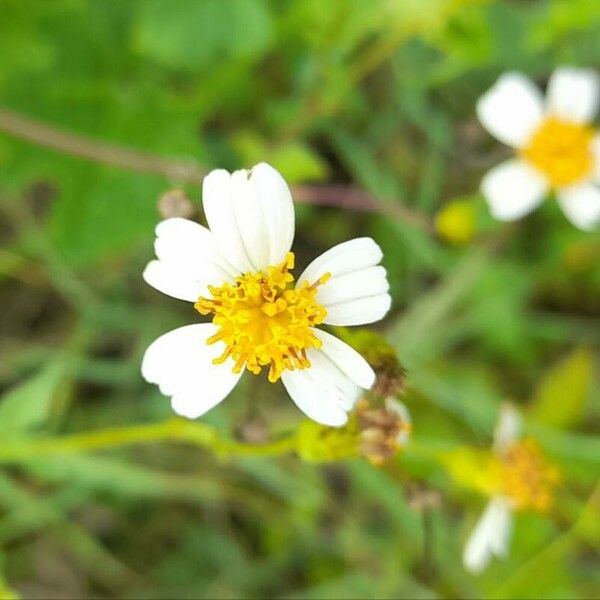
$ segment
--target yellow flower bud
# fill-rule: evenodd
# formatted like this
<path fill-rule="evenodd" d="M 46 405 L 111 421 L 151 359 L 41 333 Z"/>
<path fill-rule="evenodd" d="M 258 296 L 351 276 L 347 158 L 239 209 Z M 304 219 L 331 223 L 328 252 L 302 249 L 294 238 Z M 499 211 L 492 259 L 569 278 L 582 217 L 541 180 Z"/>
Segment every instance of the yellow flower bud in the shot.
<path fill-rule="evenodd" d="M 457 199 L 446 204 L 438 213 L 435 220 L 436 229 L 439 235 L 446 241 L 455 245 L 464 245 L 468 244 L 473 240 L 476 230 L 476 208 L 472 199 Z"/>

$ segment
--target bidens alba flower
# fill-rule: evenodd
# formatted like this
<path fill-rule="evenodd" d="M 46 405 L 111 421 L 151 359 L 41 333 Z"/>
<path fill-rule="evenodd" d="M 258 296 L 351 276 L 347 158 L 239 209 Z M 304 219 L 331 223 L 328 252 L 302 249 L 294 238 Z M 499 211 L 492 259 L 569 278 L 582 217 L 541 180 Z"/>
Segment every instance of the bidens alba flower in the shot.
<path fill-rule="evenodd" d="M 203 205 L 209 228 L 188 220 L 175 218 L 162 221 L 156 228 L 155 251 L 158 259 L 148 263 L 143 275 L 147 283 L 165 294 L 191 302 L 200 314 L 212 317 L 212 322 L 185 326 L 164 334 L 149 346 L 142 362 L 142 374 L 147 381 L 158 384 L 162 393 L 170 397 L 174 411 L 189 418 L 199 417 L 223 400 L 234 387 L 245 369 L 257 375 L 265 368 L 270 382 L 281 380 L 295 403 L 308 417 L 328 426 L 342 426 L 362 389 L 370 389 L 376 379 L 372 368 L 355 350 L 334 336 L 317 328 L 320 324 L 339 325 L 359 325 L 381 320 L 392 304 L 385 269 L 379 266 L 383 252 L 371 238 L 354 239 L 335 246 L 311 262 L 294 284 L 295 255 L 290 251 L 294 235 L 294 210 L 290 190 L 281 175 L 269 165 L 262 163 L 247 171 L 213 170 L 203 182 Z"/>
<path fill-rule="evenodd" d="M 551 75 L 545 100 L 536 86 L 524 75 L 513 72 L 502 75 L 491 89 L 480 98 L 477 105 L 477 114 L 484 127 L 500 141 L 514 148 L 517 156 L 491 169 L 484 177 L 480 187 L 494 217 L 504 221 L 512 221 L 529 214 L 540 204 L 550 191 L 555 192 L 559 204 L 568 219 L 577 227 L 584 230 L 591 230 L 600 219 L 600 140 L 597 130 L 590 125 L 597 112 L 600 92 L 598 75 L 589 69 L 559 68 Z"/>
<path fill-rule="evenodd" d="M 465 568 L 474 573 L 479 573 L 486 567 L 493 555 L 501 559 L 507 555 L 512 531 L 514 511 L 531 510 L 544 513 L 551 507 L 553 489 L 559 478 L 558 471 L 547 463 L 538 445 L 531 438 L 521 439 L 521 417 L 511 404 L 504 404 L 501 409 L 494 436 L 493 456 L 486 465 L 486 488 L 492 497 L 465 546 L 463 561 Z"/>

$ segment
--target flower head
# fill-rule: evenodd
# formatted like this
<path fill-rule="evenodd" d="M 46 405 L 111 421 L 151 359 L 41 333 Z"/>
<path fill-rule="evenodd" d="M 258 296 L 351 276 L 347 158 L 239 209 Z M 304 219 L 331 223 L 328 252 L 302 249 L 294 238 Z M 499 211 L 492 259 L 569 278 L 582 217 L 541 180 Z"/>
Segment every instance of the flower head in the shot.
<path fill-rule="evenodd" d="M 484 569 L 492 556 L 503 557 L 507 554 L 512 529 L 513 511 L 530 510 L 544 513 L 551 507 L 553 490 L 559 479 L 558 470 L 548 463 L 539 446 L 534 440 L 527 438 L 521 440 L 521 419 L 515 408 L 509 404 L 504 404 L 501 409 L 494 437 L 493 455 L 485 461 L 486 472 L 483 476 L 484 484 L 479 487 L 491 496 L 487 507 L 466 544 L 463 559 L 466 568 L 477 573 Z"/>
<path fill-rule="evenodd" d="M 371 389 L 375 379 L 373 370 L 358 352 L 334 336 L 316 327 L 320 325 L 361 325 L 382 319 L 392 304 L 385 269 L 379 265 L 383 252 L 371 238 L 360 238 L 339 244 L 315 259 L 294 282 L 295 256 L 290 250 L 294 234 L 294 210 L 289 188 L 279 173 L 263 162 L 249 171 L 214 170 L 204 179 L 203 203 L 209 229 L 191 221 L 179 218 L 168 219 L 157 226 L 155 248 L 157 259 L 149 263 L 144 272 L 145 281 L 163 293 L 192 303 L 199 314 L 212 318 L 212 322 L 185 326 L 165 334 L 150 345 L 143 359 L 142 374 L 149 382 L 158 384 L 162 393 L 171 397 L 173 409 L 181 415 L 195 419 L 227 397 L 245 370 L 257 375 L 266 369 L 269 382 L 281 380 L 298 407 L 316 422 L 332 426 L 342 426 L 362 389 Z"/>
<path fill-rule="evenodd" d="M 484 176 L 481 187 L 493 215 L 500 220 L 511 221 L 524 216 L 534 210 L 549 192 L 555 192 L 560 206 L 567 217 L 574 225 L 584 230 L 591 230 L 600 220 L 600 138 L 597 131 L 590 124 L 597 112 L 600 96 L 600 82 L 596 73 L 587 69 L 559 68 L 551 75 L 545 101 L 534 84 L 524 75 L 512 72 L 502 75 L 493 87 L 480 98 L 477 107 L 478 117 L 485 128 L 499 140 L 515 149 L 517 156 L 493 168 Z"/>

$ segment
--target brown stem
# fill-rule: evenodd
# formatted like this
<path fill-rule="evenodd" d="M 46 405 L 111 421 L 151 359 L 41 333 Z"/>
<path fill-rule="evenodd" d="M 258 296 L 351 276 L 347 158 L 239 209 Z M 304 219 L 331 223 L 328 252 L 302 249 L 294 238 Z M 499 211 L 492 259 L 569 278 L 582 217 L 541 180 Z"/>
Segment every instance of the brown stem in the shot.
<path fill-rule="evenodd" d="M 181 183 L 200 184 L 207 171 L 193 161 L 178 161 L 100 141 L 60 129 L 0 107 L 0 130 L 10 135 L 53 150 L 95 162 L 135 171 L 158 174 Z M 431 233 L 433 230 L 427 216 L 396 201 L 383 203 L 370 194 L 355 186 L 335 185 L 313 185 L 293 186 L 294 197 L 299 201 L 318 205 L 336 207 L 384 214 Z"/>

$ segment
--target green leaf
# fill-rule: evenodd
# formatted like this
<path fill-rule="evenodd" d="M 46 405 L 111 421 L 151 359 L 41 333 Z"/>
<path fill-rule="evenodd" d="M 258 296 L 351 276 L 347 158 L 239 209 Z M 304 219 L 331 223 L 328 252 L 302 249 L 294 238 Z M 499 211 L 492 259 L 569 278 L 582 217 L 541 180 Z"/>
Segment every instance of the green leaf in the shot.
<path fill-rule="evenodd" d="M 48 418 L 53 401 L 64 378 L 64 367 L 62 363 L 51 363 L 42 370 L 28 380 L 13 388 L 6 393 L 0 402 L 0 434 L 4 437 L 20 434 L 43 424 Z"/>
<path fill-rule="evenodd" d="M 224 58 L 255 58 L 265 50 L 271 38 L 271 19 L 265 3 L 260 0 L 149 0 L 142 3 L 134 41 L 139 51 L 166 66 L 197 71 L 208 65 L 211 61 Z"/>
<path fill-rule="evenodd" d="M 244 165 L 252 165 L 264 161 L 272 165 L 281 172 L 289 183 L 295 183 L 305 181 L 324 181 L 328 174 L 328 168 L 326 162 L 314 151 L 307 145 L 298 141 L 287 141 L 281 144 L 272 145 L 255 132 L 241 132 L 232 139 L 232 145 L 241 157 Z"/>
<path fill-rule="evenodd" d="M 594 371 L 593 356 L 589 350 L 581 348 L 576 350 L 565 359 L 550 369 L 539 385 L 534 395 L 530 411 L 532 416 L 538 421 L 558 427 L 566 428 L 580 421 L 583 416 L 585 406 L 594 378 Z"/>
<path fill-rule="evenodd" d="M 51 236 L 68 264 L 80 265 L 96 261 L 111 253 L 125 250 L 138 241 L 152 240 L 154 225 L 160 219 L 155 206 L 160 193 L 165 188 L 158 177 L 116 171 L 94 166 L 86 165 L 76 172 L 77 176 L 70 182 L 65 182 L 61 194 L 52 208 L 50 223 Z"/>
<path fill-rule="evenodd" d="M 218 497 L 220 492 L 219 483 L 160 471 L 116 457 L 70 454 L 62 456 L 50 456 L 32 459 L 23 463 L 25 468 L 42 479 L 54 482 L 69 482 L 70 485 L 83 487 L 90 492 L 101 490 L 125 496 L 159 498 L 173 498 L 199 500 Z"/>

